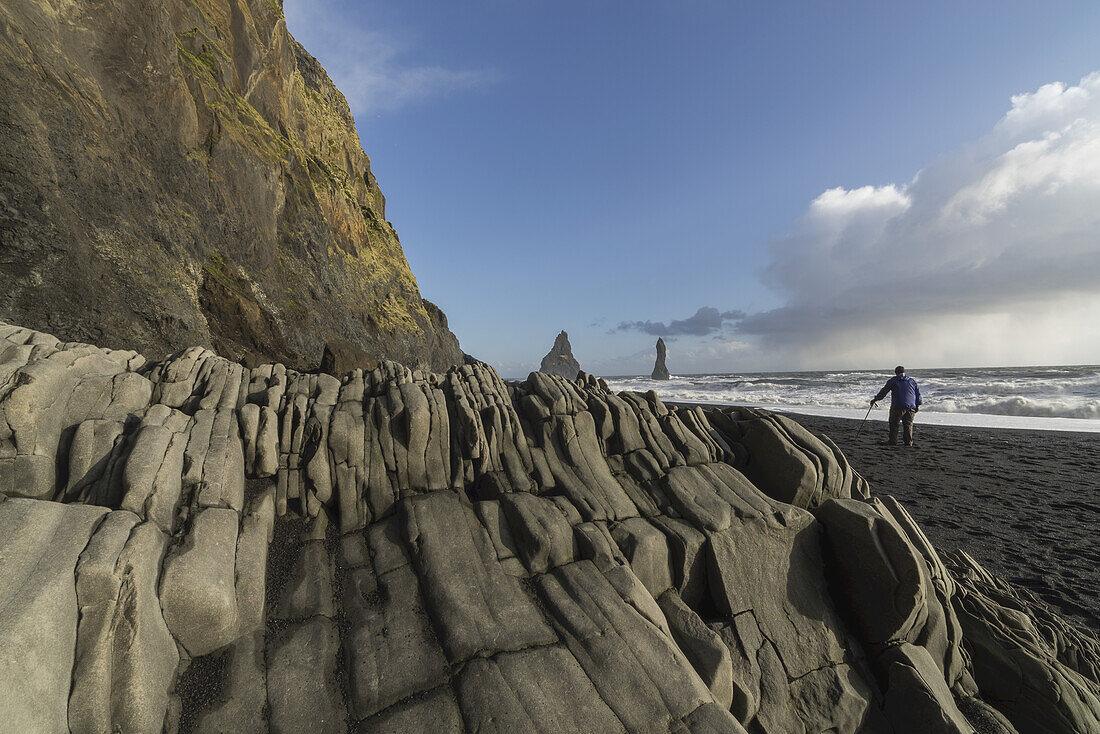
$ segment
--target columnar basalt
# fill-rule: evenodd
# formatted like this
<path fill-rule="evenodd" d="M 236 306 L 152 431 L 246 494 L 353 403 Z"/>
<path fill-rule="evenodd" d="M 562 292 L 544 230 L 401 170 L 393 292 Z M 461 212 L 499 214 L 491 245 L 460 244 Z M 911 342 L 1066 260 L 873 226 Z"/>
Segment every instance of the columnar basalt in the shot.
<path fill-rule="evenodd" d="M 0 324 L 0 679 L 0 708 L 11 731 L 308 731 L 1091 732 L 1100 723 L 1100 641 L 1062 622 L 961 555 L 941 558 L 900 504 L 871 490 L 833 443 L 765 410 L 667 407 L 654 394 L 612 393 L 603 382 L 583 373 L 574 381 L 533 372 L 524 382 L 504 382 L 485 364 L 465 365 L 438 375 L 387 362 L 342 376 L 300 373 L 275 363 L 249 369 L 196 347 L 157 362 Z"/>

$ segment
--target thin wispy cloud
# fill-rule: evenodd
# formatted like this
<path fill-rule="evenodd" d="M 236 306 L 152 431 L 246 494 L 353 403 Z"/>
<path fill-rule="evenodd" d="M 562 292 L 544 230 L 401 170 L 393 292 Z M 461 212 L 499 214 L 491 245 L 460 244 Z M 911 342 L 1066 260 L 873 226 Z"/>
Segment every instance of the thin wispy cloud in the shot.
<path fill-rule="evenodd" d="M 375 27 L 362 15 L 335 8 L 333 2 L 307 2 L 285 2 L 284 8 L 289 30 L 310 52 L 318 56 L 335 83 L 345 96 L 354 113 L 390 112 L 413 105 L 481 88 L 499 81 L 501 75 L 494 69 L 464 68 L 423 62 L 418 56 L 424 51 L 409 34 L 400 29 Z"/>
<path fill-rule="evenodd" d="M 1100 358 L 1100 335 L 1095 319 L 1100 310 L 1100 98 L 1100 72 L 1071 87 L 1057 82 L 1011 98 L 1011 108 L 985 137 L 930 164 L 908 183 L 827 190 L 814 200 L 790 234 L 770 243 L 771 261 L 763 278 L 787 300 L 781 308 L 748 316 L 737 325 L 740 333 L 757 336 L 765 350 L 782 350 L 804 365 L 823 361 L 861 363 L 886 353 L 908 354 L 925 363 L 1066 362 Z"/>
<path fill-rule="evenodd" d="M 630 331 L 637 331 L 659 337 L 694 336 L 706 336 L 721 330 L 725 325 L 739 321 L 745 316 L 744 312 L 736 310 L 721 311 L 713 307 L 701 307 L 689 318 L 667 322 L 649 321 L 621 321 L 610 333 Z"/>

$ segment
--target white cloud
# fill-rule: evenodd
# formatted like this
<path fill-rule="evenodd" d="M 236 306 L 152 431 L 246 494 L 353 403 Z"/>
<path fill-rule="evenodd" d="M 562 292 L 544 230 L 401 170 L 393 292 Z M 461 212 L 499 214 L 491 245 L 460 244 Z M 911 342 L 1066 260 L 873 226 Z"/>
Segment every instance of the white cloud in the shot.
<path fill-rule="evenodd" d="M 811 203 L 812 216 L 840 218 L 851 216 L 863 212 L 877 212 L 889 216 L 906 210 L 911 202 L 903 189 L 893 184 L 881 187 L 867 186 L 850 190 L 839 187 L 826 190 Z"/>
<path fill-rule="evenodd" d="M 1100 295 L 1100 73 L 1087 76 L 1077 85 L 1047 84 L 1032 93 L 1013 96 L 1011 108 L 986 137 L 931 164 L 906 184 L 829 189 L 814 200 L 790 234 L 770 244 L 772 259 L 764 278 L 787 299 L 784 307 L 745 318 L 741 330 L 761 337 L 764 347 L 806 366 L 858 364 L 877 354 L 886 362 L 903 350 L 910 362 L 928 364 L 1047 363 L 1100 360 L 1100 330 L 1095 327 Z"/>
<path fill-rule="evenodd" d="M 1034 92 L 1015 95 L 1011 98 L 1012 107 L 999 124 L 1000 127 L 1020 130 L 1029 126 L 1036 125 L 1049 127 L 1052 121 L 1071 117 L 1088 107 L 1090 103 L 1095 104 L 1094 94 L 1100 80 L 1100 73 L 1094 73 L 1085 77 L 1078 86 L 1067 88 L 1063 82 L 1055 82 L 1044 85 Z"/>
<path fill-rule="evenodd" d="M 372 6 L 363 6 L 360 13 L 335 8 L 331 1 L 323 0 L 308 3 L 297 0 L 284 5 L 289 30 L 306 49 L 318 57 L 355 112 L 360 113 L 388 112 L 417 103 L 484 86 L 499 80 L 499 74 L 491 69 L 457 69 L 415 61 L 415 44 L 398 29 L 374 27 L 364 15 Z"/>

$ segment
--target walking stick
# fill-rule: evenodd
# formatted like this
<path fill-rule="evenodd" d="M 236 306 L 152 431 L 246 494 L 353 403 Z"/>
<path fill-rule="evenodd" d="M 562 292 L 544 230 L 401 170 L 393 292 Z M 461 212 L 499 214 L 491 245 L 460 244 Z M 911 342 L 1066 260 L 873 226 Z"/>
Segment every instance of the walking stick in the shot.
<path fill-rule="evenodd" d="M 870 413 L 874 406 L 873 402 L 869 407 L 866 415 L 862 422 L 857 430 L 857 438 L 868 418 Z"/>

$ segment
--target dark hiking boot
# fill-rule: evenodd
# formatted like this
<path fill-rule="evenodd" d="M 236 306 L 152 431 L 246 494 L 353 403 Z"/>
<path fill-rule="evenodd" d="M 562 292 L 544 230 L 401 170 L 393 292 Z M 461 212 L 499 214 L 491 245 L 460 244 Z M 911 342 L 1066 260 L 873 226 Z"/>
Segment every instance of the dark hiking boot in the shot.
<path fill-rule="evenodd" d="M 896 441 L 882 441 L 881 440 L 880 445 L 885 446 L 896 446 L 898 445 Z"/>

